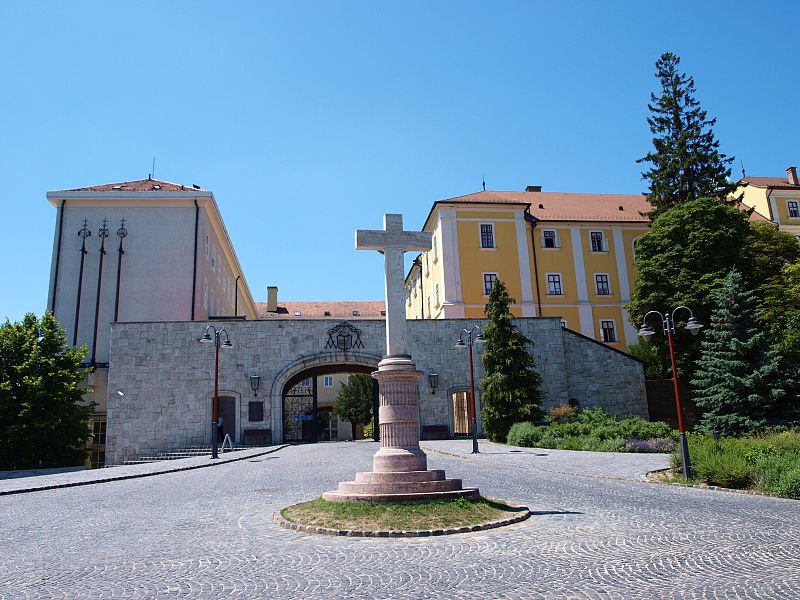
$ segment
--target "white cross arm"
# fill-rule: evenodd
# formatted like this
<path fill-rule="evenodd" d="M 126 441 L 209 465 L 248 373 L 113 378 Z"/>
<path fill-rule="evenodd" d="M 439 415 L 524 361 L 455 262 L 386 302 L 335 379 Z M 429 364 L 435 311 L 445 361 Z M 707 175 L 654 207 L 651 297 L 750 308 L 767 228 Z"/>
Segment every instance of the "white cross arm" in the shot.
<path fill-rule="evenodd" d="M 415 232 L 403 231 L 399 232 L 382 230 L 356 230 L 356 250 L 374 250 L 383 251 L 388 248 L 394 248 L 401 249 L 405 251 L 426 251 L 432 249 L 432 233 L 428 232 Z"/>

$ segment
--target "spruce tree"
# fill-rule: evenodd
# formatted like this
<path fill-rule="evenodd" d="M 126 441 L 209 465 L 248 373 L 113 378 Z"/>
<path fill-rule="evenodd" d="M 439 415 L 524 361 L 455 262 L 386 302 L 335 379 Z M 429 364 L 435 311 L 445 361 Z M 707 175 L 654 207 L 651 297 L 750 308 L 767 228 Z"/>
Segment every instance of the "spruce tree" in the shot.
<path fill-rule="evenodd" d="M 741 273 L 731 270 L 714 296 L 716 307 L 713 311 L 710 324 L 704 331 L 700 357 L 692 384 L 695 404 L 704 412 L 697 431 L 734 436 L 752 434 L 764 426 L 769 413 L 785 393 L 780 366 L 780 355 L 765 330 L 758 325 L 756 309 L 757 302 L 754 294 L 743 283 Z"/>
<path fill-rule="evenodd" d="M 650 185 L 648 199 L 655 209 L 650 213 L 651 218 L 680 203 L 703 197 L 726 198 L 736 187 L 730 180 L 730 164 L 734 160 L 719 151 L 719 143 L 716 139 L 711 128 L 716 122 L 715 118 L 710 119 L 695 98 L 695 85 L 692 77 L 678 71 L 680 57 L 666 51 L 656 62 L 656 75 L 661 85 L 661 95 L 651 94 L 651 101 L 648 105 L 651 115 L 647 120 L 653 136 L 654 149 L 636 162 L 652 163 L 652 167 L 641 175 Z"/>
<path fill-rule="evenodd" d="M 82 465 L 87 453 L 85 444 L 90 435 L 88 421 L 95 407 L 95 402 L 84 403 L 82 386 L 88 372 L 81 364 L 86 352 L 86 347 L 68 348 L 65 333 L 51 313 L 46 313 L 40 321 L 34 314 L 28 313 L 21 322 L 11 323 L 7 320 L 0 328 L 0 469 L 23 469 Z"/>
<path fill-rule="evenodd" d="M 484 312 L 490 321 L 482 331 L 487 345 L 483 356 L 484 376 L 480 383 L 482 391 L 481 404 L 481 414 L 483 429 L 489 439 L 493 441 L 505 442 L 509 430 L 515 422 L 534 421 L 541 416 L 540 407 L 543 396 L 541 378 L 535 369 L 535 362 L 528 350 L 534 343 L 521 333 L 514 323 L 509 307 L 515 300 L 509 296 L 506 286 L 498 280 L 491 292 Z"/>

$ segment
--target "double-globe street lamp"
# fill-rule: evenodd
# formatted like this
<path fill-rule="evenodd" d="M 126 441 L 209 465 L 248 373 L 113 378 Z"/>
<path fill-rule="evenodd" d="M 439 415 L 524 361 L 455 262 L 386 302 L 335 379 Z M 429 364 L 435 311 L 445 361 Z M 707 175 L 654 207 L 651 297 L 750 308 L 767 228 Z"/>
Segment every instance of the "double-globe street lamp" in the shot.
<path fill-rule="evenodd" d="M 481 344 L 485 343 L 485 339 L 482 334 L 480 326 L 476 325 L 469 329 L 463 329 L 454 347 L 457 349 L 468 348 L 470 380 L 470 408 L 472 424 L 472 440 L 473 444 L 472 453 L 479 453 L 477 434 L 477 423 L 475 393 L 473 357 L 473 343 L 477 343 Z M 466 341 L 464 338 L 466 333 Z M 476 334 L 474 338 L 472 334 Z"/>
<path fill-rule="evenodd" d="M 213 342 L 215 346 L 215 364 L 214 387 L 211 433 L 212 447 L 212 459 L 218 459 L 218 436 L 219 400 L 218 392 L 219 384 L 219 354 L 220 348 L 226 349 L 233 347 L 228 335 L 228 332 L 224 329 L 217 330 L 213 325 L 208 325 L 204 334 L 198 341 L 201 343 L 209 343 Z M 220 341 L 223 333 L 225 337 L 224 341 Z M 214 333 L 212 338 L 210 331 Z"/>
<path fill-rule="evenodd" d="M 677 414 L 680 437 L 682 464 L 684 479 L 690 480 L 692 475 L 688 445 L 685 432 L 681 402 L 673 339 L 675 331 L 675 316 L 678 311 L 685 310 L 689 312 L 689 318 L 687 322 L 686 329 L 690 331 L 692 335 L 697 335 L 703 324 L 695 318 L 691 309 L 685 306 L 678 306 L 671 313 L 667 312 L 663 313 L 653 310 L 649 311 L 644 317 L 643 323 L 637 335 L 646 339 L 655 334 L 654 329 L 647 324 L 647 320 L 650 315 L 657 315 L 661 320 L 663 331 L 667 336 L 669 346 Z"/>

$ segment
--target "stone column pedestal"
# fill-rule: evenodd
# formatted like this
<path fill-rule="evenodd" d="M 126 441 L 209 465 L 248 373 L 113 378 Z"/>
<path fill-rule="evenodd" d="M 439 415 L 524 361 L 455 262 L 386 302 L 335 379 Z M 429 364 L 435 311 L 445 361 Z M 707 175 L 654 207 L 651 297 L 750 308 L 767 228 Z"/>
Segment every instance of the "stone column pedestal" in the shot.
<path fill-rule="evenodd" d="M 444 470 L 427 470 L 427 456 L 419 446 L 418 380 L 423 376 L 408 355 L 386 356 L 379 364 L 379 369 L 371 375 L 380 382 L 379 420 L 381 447 L 373 457 L 373 471 L 356 473 L 355 481 L 341 482 L 337 491 L 323 493 L 323 498 L 330 501 L 351 502 L 408 502 L 462 497 L 476 498 L 480 495 L 477 488 L 462 488 L 461 479 L 446 479 Z"/>
<path fill-rule="evenodd" d="M 417 381 L 422 378 L 423 373 L 417 370 L 409 355 L 388 356 L 379 363 L 378 370 L 371 375 L 379 382 L 380 396 L 379 403 L 380 449 L 373 458 L 373 472 L 394 472 L 423 471 L 427 469 L 427 459 L 425 453 L 419 448 L 419 418 Z"/>

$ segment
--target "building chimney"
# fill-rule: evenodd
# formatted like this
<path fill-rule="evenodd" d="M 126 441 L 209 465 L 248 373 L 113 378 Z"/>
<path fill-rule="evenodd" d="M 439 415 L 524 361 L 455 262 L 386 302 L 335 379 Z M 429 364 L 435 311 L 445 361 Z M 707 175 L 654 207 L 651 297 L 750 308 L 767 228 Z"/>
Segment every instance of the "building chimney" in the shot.
<path fill-rule="evenodd" d="M 542 190 L 542 186 L 529 185 L 525 187 L 525 192 L 541 192 Z"/>
<path fill-rule="evenodd" d="M 787 174 L 787 178 L 790 184 L 795 186 L 800 185 L 800 181 L 798 180 L 797 169 L 796 167 L 790 167 L 786 169 Z"/>
<path fill-rule="evenodd" d="M 277 302 L 278 286 L 267 286 L 267 312 L 277 312 Z"/>

